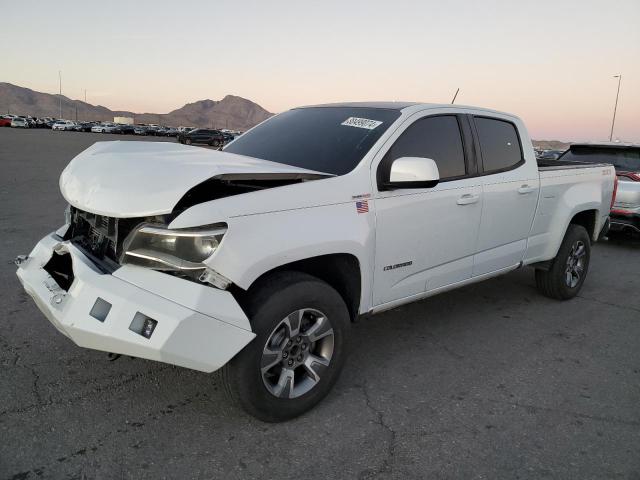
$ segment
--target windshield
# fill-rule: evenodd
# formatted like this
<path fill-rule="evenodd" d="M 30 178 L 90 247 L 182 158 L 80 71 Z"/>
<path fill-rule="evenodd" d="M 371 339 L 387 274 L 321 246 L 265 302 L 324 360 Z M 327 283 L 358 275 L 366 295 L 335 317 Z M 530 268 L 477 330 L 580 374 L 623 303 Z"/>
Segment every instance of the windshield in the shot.
<path fill-rule="evenodd" d="M 636 172 L 640 171 L 640 149 L 600 147 L 582 146 L 573 147 L 560 157 L 560 160 L 567 161 L 577 161 L 591 163 L 608 163 L 613 165 L 618 171 L 631 171 Z"/>
<path fill-rule="evenodd" d="M 226 147 L 225 151 L 312 170 L 338 175 L 343 175 L 353 170 L 378 139 L 400 115 L 399 110 L 359 107 L 313 107 L 290 110 L 268 120 L 236 139 Z"/>

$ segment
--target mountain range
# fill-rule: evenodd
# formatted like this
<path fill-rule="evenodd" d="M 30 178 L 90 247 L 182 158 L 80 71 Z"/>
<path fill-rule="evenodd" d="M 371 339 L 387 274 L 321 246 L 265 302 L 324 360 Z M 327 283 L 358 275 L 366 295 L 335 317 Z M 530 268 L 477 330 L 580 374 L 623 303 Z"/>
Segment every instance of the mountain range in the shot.
<path fill-rule="evenodd" d="M 100 105 L 95 105 L 79 100 L 74 100 L 62 95 L 39 92 L 5 82 L 0 82 L 0 113 L 9 113 L 19 115 L 30 115 L 34 117 L 51 117 L 58 118 L 60 114 L 60 102 L 62 106 L 62 115 L 64 119 L 84 121 L 112 121 L 117 116 L 133 117 L 136 123 L 149 123 L 174 126 L 187 126 L 221 128 L 244 131 L 259 123 L 273 115 L 259 105 L 247 99 L 229 94 L 221 100 L 202 100 L 187 104 L 168 113 L 136 113 L 128 111 L 113 110 Z"/>

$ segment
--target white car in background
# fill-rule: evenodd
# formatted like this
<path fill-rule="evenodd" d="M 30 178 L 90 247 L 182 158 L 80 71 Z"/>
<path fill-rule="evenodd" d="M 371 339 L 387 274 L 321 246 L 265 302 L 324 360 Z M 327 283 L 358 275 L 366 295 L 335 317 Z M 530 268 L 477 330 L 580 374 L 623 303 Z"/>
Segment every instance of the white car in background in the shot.
<path fill-rule="evenodd" d="M 52 127 L 52 130 L 58 130 L 63 131 L 70 130 L 74 130 L 76 125 L 74 122 L 66 120 L 59 120 L 54 123 Z"/>
<path fill-rule="evenodd" d="M 119 129 L 120 128 L 116 125 L 111 123 L 102 123 L 104 124 L 99 124 L 94 126 L 91 128 L 91 132 L 96 133 L 113 133 Z"/>
<path fill-rule="evenodd" d="M 16 117 L 12 119 L 11 123 L 11 127 L 16 128 L 30 128 L 29 124 L 26 118 L 18 117 Z"/>

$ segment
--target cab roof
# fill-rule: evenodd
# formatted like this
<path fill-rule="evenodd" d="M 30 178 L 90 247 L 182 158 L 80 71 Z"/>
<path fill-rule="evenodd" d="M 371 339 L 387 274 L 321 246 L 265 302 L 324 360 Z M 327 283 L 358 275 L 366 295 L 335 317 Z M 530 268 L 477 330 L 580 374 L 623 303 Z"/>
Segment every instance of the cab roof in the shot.
<path fill-rule="evenodd" d="M 422 110 L 433 109 L 449 108 L 461 110 L 471 110 L 477 112 L 484 112 L 488 114 L 497 114 L 517 118 L 515 115 L 505 112 L 479 107 L 456 104 L 449 104 L 429 103 L 417 102 L 395 101 L 371 101 L 369 102 L 343 102 L 322 104 L 302 106 L 297 108 L 323 108 L 340 107 L 363 108 L 372 108 L 393 110 L 402 111 L 406 113 L 411 113 Z"/>

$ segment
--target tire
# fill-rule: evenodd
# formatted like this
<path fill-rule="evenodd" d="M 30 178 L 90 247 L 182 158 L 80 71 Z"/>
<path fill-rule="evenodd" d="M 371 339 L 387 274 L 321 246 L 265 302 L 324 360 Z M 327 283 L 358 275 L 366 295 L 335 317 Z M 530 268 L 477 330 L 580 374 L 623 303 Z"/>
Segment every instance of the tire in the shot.
<path fill-rule="evenodd" d="M 186 145 L 190 145 L 192 144 L 192 140 L 188 138 L 187 139 L 186 138 L 184 142 Z"/>
<path fill-rule="evenodd" d="M 220 142 L 219 140 L 215 140 L 212 142 L 212 146 L 218 148 L 220 146 Z"/>
<path fill-rule="evenodd" d="M 535 274 L 536 286 L 541 293 L 548 297 L 560 300 L 565 300 L 575 297 L 581 289 L 588 273 L 591 247 L 589 235 L 584 227 L 570 223 L 557 255 L 553 260 L 549 270 L 536 269 Z"/>
<path fill-rule="evenodd" d="M 350 320 L 346 304 L 338 292 L 322 280 L 307 274 L 298 272 L 278 272 L 262 280 L 248 295 L 243 305 L 250 319 L 256 338 L 227 364 L 221 370 L 222 383 L 230 400 L 258 419 L 268 422 L 279 422 L 294 418 L 309 410 L 328 394 L 339 375 L 344 363 Z M 300 319 L 300 329 L 298 333 L 288 327 Z M 293 383 L 281 380 L 293 377 Z M 294 333 L 289 342 L 289 331 Z M 313 366 L 310 370 L 303 363 Z M 310 371 L 316 372 L 312 378 Z M 321 360 L 323 364 L 313 361 Z"/>

